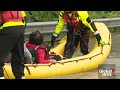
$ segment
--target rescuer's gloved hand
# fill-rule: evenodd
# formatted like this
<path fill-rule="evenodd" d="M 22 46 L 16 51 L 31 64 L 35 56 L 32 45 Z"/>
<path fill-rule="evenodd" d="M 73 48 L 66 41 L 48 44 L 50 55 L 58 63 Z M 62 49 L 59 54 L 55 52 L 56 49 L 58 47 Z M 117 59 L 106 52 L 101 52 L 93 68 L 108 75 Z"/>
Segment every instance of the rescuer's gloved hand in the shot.
<path fill-rule="evenodd" d="M 54 47 L 54 43 L 56 39 L 58 36 L 58 34 L 54 33 L 53 34 L 51 38 L 51 41 L 49 45 L 50 47 Z"/>
<path fill-rule="evenodd" d="M 102 47 L 106 44 L 105 43 L 101 38 L 100 43 Z"/>
<path fill-rule="evenodd" d="M 100 35 L 98 31 L 94 32 L 94 34 L 98 42 L 98 47 L 101 43 L 102 48 L 105 44 L 106 43 L 102 40 Z"/>

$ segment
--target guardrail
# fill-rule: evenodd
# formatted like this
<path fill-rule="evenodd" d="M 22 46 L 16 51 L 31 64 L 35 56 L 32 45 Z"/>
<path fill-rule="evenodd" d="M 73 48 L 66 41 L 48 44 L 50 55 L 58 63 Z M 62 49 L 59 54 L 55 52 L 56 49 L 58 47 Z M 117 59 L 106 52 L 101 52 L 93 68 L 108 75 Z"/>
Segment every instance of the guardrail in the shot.
<path fill-rule="evenodd" d="M 25 35 L 29 34 L 34 31 L 37 30 L 46 35 L 46 37 L 44 37 L 45 41 L 50 41 L 50 38 L 56 26 L 57 22 L 58 21 L 53 21 L 49 22 L 37 22 L 27 23 L 27 27 L 25 31 Z M 101 19 L 93 19 L 94 22 L 101 22 L 105 23 L 108 28 L 119 27 L 120 27 L 120 18 L 103 18 Z M 67 31 L 65 27 L 67 26 L 65 25 L 62 31 L 62 32 L 66 32 Z"/>

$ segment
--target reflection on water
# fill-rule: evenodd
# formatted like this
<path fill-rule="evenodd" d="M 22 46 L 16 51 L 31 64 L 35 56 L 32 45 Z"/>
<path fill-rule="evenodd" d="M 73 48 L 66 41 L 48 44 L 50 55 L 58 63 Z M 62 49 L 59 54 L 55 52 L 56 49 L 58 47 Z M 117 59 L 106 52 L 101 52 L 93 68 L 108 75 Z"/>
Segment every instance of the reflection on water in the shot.
<path fill-rule="evenodd" d="M 115 73 L 116 77 L 114 78 L 119 79 L 120 79 L 120 40 L 119 42 L 120 36 L 120 32 L 116 32 L 118 33 L 112 33 L 112 46 L 111 51 L 109 56 L 106 60 L 104 64 L 115 64 L 116 69 L 115 67 Z M 48 78 L 46 79 L 98 79 L 98 70 L 96 70 L 98 69 L 86 72 L 74 74 L 61 76 L 54 77 Z M 91 40 L 90 43 L 93 43 L 94 40 Z M 75 53 L 78 54 L 79 54 L 79 50 Z"/>

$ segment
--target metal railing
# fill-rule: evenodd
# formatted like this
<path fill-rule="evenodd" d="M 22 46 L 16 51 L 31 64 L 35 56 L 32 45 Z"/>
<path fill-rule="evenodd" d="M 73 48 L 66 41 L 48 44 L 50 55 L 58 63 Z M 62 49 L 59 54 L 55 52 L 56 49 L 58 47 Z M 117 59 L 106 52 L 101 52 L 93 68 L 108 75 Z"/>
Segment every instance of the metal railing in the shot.
<path fill-rule="evenodd" d="M 45 41 L 50 41 L 50 38 L 52 34 L 55 29 L 57 22 L 58 21 L 52 21 L 50 22 L 37 22 L 27 23 L 27 27 L 25 31 L 25 35 L 29 34 L 34 31 L 37 30 L 46 35 L 45 39 L 44 37 Z M 108 28 L 119 27 L 120 27 L 120 18 L 103 18 L 101 19 L 93 19 L 94 22 L 101 22 L 105 23 Z M 65 25 L 62 31 L 62 32 L 66 32 L 67 31 L 65 27 L 67 26 Z"/>

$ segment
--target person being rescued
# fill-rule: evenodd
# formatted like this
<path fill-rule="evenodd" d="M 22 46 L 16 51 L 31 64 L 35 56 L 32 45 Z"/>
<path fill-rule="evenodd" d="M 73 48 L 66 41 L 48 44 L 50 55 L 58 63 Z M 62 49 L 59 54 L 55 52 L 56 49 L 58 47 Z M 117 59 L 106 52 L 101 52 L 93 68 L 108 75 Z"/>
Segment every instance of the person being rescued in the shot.
<path fill-rule="evenodd" d="M 52 54 L 49 54 L 49 50 L 51 50 L 46 46 L 42 44 L 43 42 L 43 38 L 42 34 L 38 31 L 34 31 L 36 32 L 32 32 L 29 37 L 29 38 L 28 42 L 27 40 L 25 44 L 28 49 L 29 50 L 31 54 L 34 59 L 33 61 L 34 63 L 43 64 L 50 64 L 48 63 L 56 64 L 57 62 L 58 61 L 63 59 L 64 58 L 60 55 L 54 55 L 50 60 L 50 55 Z"/>

